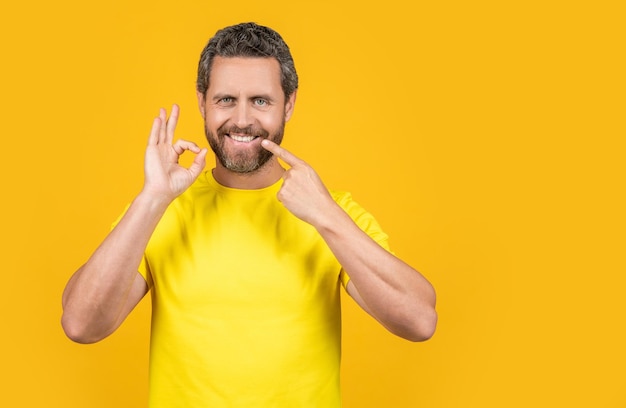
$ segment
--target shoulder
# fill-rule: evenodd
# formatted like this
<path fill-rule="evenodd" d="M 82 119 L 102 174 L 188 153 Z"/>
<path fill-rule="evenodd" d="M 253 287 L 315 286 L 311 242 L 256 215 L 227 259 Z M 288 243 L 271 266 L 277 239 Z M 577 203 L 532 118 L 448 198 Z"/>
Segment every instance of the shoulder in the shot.
<path fill-rule="evenodd" d="M 335 202 L 347 213 L 358 226 L 377 242 L 387 249 L 389 249 L 388 240 L 388 236 L 382 229 L 375 217 L 356 201 L 354 199 L 351 193 L 343 191 L 330 191 L 330 193 Z"/>
<path fill-rule="evenodd" d="M 342 191 L 330 191 L 330 193 L 335 202 L 347 212 L 353 219 L 366 214 L 369 214 L 363 207 L 356 202 L 350 192 Z"/>

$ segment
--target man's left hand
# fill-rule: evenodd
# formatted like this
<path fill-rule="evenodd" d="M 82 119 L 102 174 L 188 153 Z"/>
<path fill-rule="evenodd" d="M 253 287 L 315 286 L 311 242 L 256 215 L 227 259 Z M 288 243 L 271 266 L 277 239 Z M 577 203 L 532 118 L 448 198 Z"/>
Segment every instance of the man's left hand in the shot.
<path fill-rule="evenodd" d="M 262 141 L 262 146 L 290 166 L 283 175 L 283 184 L 277 195 L 278 198 L 289 211 L 299 218 L 315 227 L 322 225 L 324 216 L 327 215 L 327 211 L 336 204 L 327 189 L 313 168 L 304 161 L 293 154 L 284 148 L 267 139 Z"/>

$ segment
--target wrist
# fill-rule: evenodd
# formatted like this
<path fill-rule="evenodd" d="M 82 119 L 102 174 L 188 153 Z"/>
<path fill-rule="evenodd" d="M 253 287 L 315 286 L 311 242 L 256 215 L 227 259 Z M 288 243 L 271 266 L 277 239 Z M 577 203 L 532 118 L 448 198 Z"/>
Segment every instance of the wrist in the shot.
<path fill-rule="evenodd" d="M 315 221 L 311 223 L 316 229 L 319 233 L 329 232 L 335 229 L 339 226 L 344 222 L 350 219 L 348 215 L 336 202 L 332 201 L 323 211 L 321 211 Z"/>
<path fill-rule="evenodd" d="M 136 203 L 144 207 L 154 210 L 165 210 L 174 199 L 176 197 L 171 197 L 165 194 L 155 192 L 145 188 L 136 196 L 135 201 Z"/>

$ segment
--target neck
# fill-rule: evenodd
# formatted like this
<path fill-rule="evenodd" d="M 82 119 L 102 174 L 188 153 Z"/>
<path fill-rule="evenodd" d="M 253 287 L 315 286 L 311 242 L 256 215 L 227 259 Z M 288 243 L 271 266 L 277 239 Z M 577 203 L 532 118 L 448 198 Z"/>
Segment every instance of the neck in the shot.
<path fill-rule="evenodd" d="M 234 172 L 222 166 L 220 162 L 216 160 L 216 166 L 213 170 L 213 176 L 218 183 L 226 187 L 245 190 L 260 189 L 270 186 L 277 182 L 282 176 L 285 170 L 281 166 L 276 158 L 272 157 L 269 161 L 264 164 L 261 168 L 249 173 L 240 173 Z"/>

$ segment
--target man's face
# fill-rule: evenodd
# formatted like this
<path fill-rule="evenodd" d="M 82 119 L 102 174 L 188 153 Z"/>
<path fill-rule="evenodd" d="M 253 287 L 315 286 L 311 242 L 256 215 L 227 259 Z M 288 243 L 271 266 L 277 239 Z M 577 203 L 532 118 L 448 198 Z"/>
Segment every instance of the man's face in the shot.
<path fill-rule="evenodd" d="M 291 116 L 295 99 L 295 92 L 286 102 L 280 79 L 280 69 L 278 61 L 273 58 L 232 58 L 216 57 L 213 62 L 210 77 L 210 83 L 205 95 L 198 94 L 199 107 L 205 120 L 205 131 L 207 139 L 221 165 L 234 172 L 241 173 L 253 172 L 265 164 L 273 156 L 261 146 L 261 139 L 268 138 L 279 144 L 282 140 L 285 123 Z"/>

